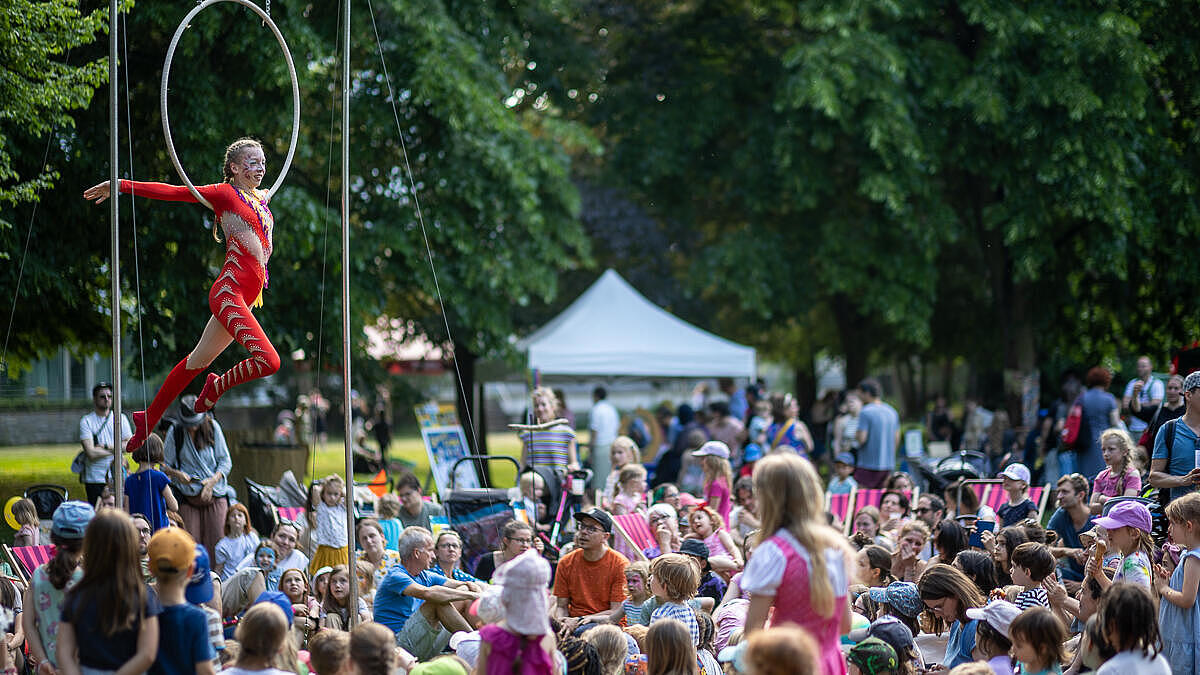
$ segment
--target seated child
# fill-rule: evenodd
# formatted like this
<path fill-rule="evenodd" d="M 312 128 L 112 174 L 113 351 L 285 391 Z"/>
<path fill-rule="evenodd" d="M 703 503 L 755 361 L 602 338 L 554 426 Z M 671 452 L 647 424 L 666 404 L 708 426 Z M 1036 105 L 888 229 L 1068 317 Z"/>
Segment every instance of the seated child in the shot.
<path fill-rule="evenodd" d="M 625 571 L 627 597 L 622 603 L 621 608 L 611 615 L 610 622 L 618 625 L 623 617 L 629 626 L 637 625 L 648 626 L 650 622 L 651 606 L 647 601 L 651 599 L 647 581 L 650 575 L 649 563 L 645 561 L 636 561 L 628 564 Z"/>
<path fill-rule="evenodd" d="M 859 486 L 852 475 L 854 471 L 854 457 L 850 452 L 838 453 L 834 459 L 834 466 L 835 476 L 831 478 L 826 491 L 830 494 L 848 494 Z"/>
<path fill-rule="evenodd" d="M 1016 525 L 1032 514 L 1036 517 L 1037 505 L 1027 497 L 1031 475 L 1029 470 L 1024 464 L 1014 463 L 1007 466 L 1001 474 L 1003 481 L 1003 488 L 1008 496 L 1008 502 L 1001 505 L 997 511 L 997 515 L 1000 519 L 1003 527 Z"/>
<path fill-rule="evenodd" d="M 1044 579 L 1054 574 L 1056 561 L 1048 546 L 1035 542 L 1026 542 L 1017 546 L 1010 555 L 1010 573 L 1015 584 L 1022 587 L 1015 600 L 1015 604 L 1022 610 L 1038 606 L 1050 608 L 1047 592 L 1042 585 Z"/>
<path fill-rule="evenodd" d="M 650 589 L 660 604 L 651 615 L 651 626 L 665 619 L 675 619 L 683 623 L 688 630 L 694 645 L 699 644 L 699 626 L 693 608 L 686 603 L 695 595 L 699 580 L 695 565 L 681 554 L 669 553 L 660 556 L 651 563 Z"/>

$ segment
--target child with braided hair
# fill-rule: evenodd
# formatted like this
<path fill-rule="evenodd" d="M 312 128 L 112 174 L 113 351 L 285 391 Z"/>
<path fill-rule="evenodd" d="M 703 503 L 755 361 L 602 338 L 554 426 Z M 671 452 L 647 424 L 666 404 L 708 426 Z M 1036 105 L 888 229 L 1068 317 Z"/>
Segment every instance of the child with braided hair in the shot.
<path fill-rule="evenodd" d="M 257 189 L 265 176 L 266 162 L 262 145 L 254 139 L 242 137 L 226 148 L 223 166 L 223 182 L 195 188 L 211 205 L 226 240 L 226 259 L 208 297 L 211 316 L 195 348 L 173 368 L 147 410 L 133 413 L 135 431 L 125 450 L 131 451 L 141 446 L 171 403 L 182 393 L 189 383 L 236 339 L 251 355 L 220 376 L 210 373 L 193 409 L 198 413 L 210 410 L 224 393 L 234 386 L 275 373 L 280 367 L 279 355 L 252 314 L 252 307 L 262 306 L 262 291 L 268 285 L 267 263 L 272 252 L 274 218 L 268 206 L 271 192 Z M 187 187 L 121 179 L 119 191 L 165 201 L 197 202 Z M 110 182 L 102 182 L 84 191 L 83 198 L 100 203 L 110 197 Z"/>

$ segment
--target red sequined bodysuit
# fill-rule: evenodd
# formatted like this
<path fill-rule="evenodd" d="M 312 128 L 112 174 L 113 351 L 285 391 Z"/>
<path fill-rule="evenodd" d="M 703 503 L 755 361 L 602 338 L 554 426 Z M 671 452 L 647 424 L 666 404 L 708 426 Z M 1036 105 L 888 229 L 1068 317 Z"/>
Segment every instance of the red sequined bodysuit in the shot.
<path fill-rule="evenodd" d="M 221 376 L 210 373 L 195 405 L 196 412 L 208 411 L 223 393 L 234 386 L 275 373 L 280 368 L 280 358 L 252 313 L 251 307 L 262 305 L 262 292 L 268 281 L 266 265 L 272 251 L 273 217 L 267 205 L 266 193 L 259 190 L 242 190 L 228 183 L 199 186 L 196 190 L 214 207 L 216 221 L 223 230 L 227 247 L 225 262 L 209 294 L 209 307 L 213 315 L 229 334 L 251 354 Z M 150 430 L 154 429 L 167 408 L 203 368 L 188 369 L 186 357 L 173 368 L 146 412 L 134 413 L 135 431 L 126 448 L 133 451 L 143 443 Z M 163 201 L 198 202 L 186 187 L 157 183 L 120 180 L 120 191 Z"/>

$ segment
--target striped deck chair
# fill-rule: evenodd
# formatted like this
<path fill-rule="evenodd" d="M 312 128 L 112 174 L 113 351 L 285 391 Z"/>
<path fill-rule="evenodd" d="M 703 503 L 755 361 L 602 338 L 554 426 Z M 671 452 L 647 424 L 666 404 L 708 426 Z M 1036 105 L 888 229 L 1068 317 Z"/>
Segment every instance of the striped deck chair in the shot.
<path fill-rule="evenodd" d="M 1029 498 L 1038 506 L 1038 520 L 1041 521 L 1043 516 L 1048 497 L 1052 490 L 1051 485 L 1047 484 L 1045 485 L 1031 486 L 1029 493 Z"/>
<path fill-rule="evenodd" d="M 2 549 L 16 571 L 24 580 L 28 581 L 37 567 L 48 562 L 52 557 L 55 548 L 51 545 L 30 546 L 22 547 L 10 547 L 6 545 Z"/>
<path fill-rule="evenodd" d="M 852 521 L 852 515 L 855 502 L 856 490 L 852 490 L 850 493 L 836 494 L 831 494 L 827 493 L 825 503 L 827 511 L 835 516 L 841 525 L 841 529 L 844 534 L 849 534 Z"/>
<path fill-rule="evenodd" d="M 304 507 L 277 507 L 276 510 L 280 521 L 298 522 L 303 517 L 304 511 Z"/>
<path fill-rule="evenodd" d="M 632 513 L 612 516 L 614 523 L 614 537 L 627 546 L 632 557 L 626 554 L 632 560 L 647 560 L 643 550 L 658 545 L 643 514 L 639 513 Z"/>
<path fill-rule="evenodd" d="M 864 489 L 860 488 L 855 493 L 855 498 L 853 506 L 856 511 L 865 506 L 873 506 L 877 508 L 881 505 L 883 494 L 887 491 L 883 489 Z M 902 493 L 910 499 L 910 504 L 915 503 L 919 496 L 919 491 L 909 490 L 903 490 Z"/>

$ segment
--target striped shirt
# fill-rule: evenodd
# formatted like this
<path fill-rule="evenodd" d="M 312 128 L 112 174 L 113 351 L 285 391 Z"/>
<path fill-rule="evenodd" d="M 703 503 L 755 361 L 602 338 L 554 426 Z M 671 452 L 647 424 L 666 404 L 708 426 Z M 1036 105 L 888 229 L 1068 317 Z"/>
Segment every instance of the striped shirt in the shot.
<path fill-rule="evenodd" d="M 1040 606 L 1049 609 L 1050 605 L 1047 592 L 1041 585 L 1023 591 L 1017 595 L 1015 604 L 1023 611 L 1030 608 Z"/>
<path fill-rule="evenodd" d="M 651 624 L 661 619 L 672 618 L 680 621 L 687 627 L 691 636 L 694 645 L 698 645 L 699 641 L 699 628 L 693 609 L 686 605 L 666 602 L 653 611 L 651 618 Z"/>
<path fill-rule="evenodd" d="M 564 424 L 548 430 L 528 431 L 521 435 L 522 442 L 527 447 L 527 460 L 533 467 L 548 467 L 560 473 L 565 473 L 568 463 L 568 451 L 569 447 L 576 437 L 574 430 Z"/>

